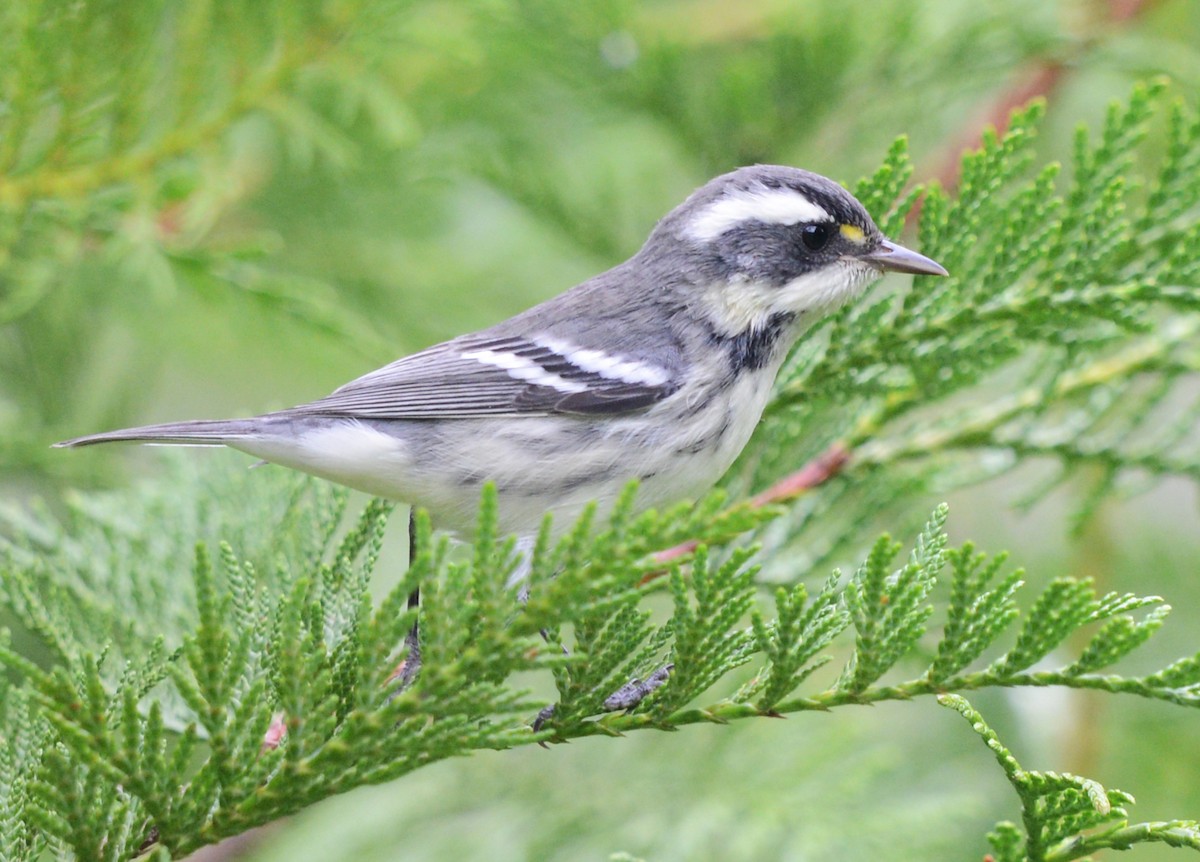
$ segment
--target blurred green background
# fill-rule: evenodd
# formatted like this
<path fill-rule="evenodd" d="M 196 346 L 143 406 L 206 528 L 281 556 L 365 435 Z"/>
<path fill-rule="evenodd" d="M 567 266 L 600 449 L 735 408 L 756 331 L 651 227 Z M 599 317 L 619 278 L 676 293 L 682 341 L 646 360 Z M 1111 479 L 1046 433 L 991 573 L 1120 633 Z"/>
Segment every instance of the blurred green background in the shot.
<path fill-rule="evenodd" d="M 1145 77 L 1164 74 L 1187 100 L 1200 91 L 1200 5 L 1193 0 L 884 0 L 858 5 L 821 0 L 596 0 L 445 0 L 441 2 L 10 2 L 0 13 L 0 478 L 12 499 L 129 482 L 158 464 L 145 450 L 49 451 L 50 441 L 136 422 L 259 412 L 309 400 L 394 357 L 503 318 L 629 256 L 660 216 L 714 174 L 758 160 L 798 165 L 850 182 L 875 168 L 895 135 L 908 134 L 921 181 L 953 182 L 956 154 L 1013 105 L 1039 94 L 1050 103 L 1040 146 L 1046 159 L 1065 158 L 1074 126 L 1099 123 L 1106 105 Z M 619 850 L 649 859 L 981 859 L 991 823 L 1018 815 L 1015 800 L 988 753 L 953 714 L 925 702 L 716 728 L 503 753 L 438 764 L 395 783 L 346 795 L 207 857 L 261 860 L 602 859 Z M 1095 576 L 1103 587 L 1165 595 L 1177 613 L 1145 657 L 1146 667 L 1194 648 L 1200 626 L 1195 491 L 1180 483 L 1102 510 L 1080 537 L 1067 535 L 1061 494 L 1024 513 L 1011 507 L 1023 482 L 1038 480 L 1036 463 L 1003 482 L 953 499 L 952 531 L 993 549 L 1013 548 L 1035 585 L 1063 573 Z M 1028 767 L 1079 772 L 1138 795 L 1137 820 L 1200 815 L 1200 736 L 1193 717 L 1165 706 L 1071 691 L 980 695 L 977 703 Z M 238 459 L 236 453 L 197 452 L 195 459 Z"/>

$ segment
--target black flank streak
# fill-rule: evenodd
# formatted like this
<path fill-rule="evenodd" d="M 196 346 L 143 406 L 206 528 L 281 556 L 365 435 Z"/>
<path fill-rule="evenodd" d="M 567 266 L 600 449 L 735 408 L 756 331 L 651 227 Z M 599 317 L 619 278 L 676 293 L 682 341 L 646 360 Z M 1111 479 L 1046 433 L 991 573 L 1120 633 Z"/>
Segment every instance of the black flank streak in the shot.
<path fill-rule="evenodd" d="M 520 485 L 497 484 L 497 493 L 510 493 L 525 498 L 543 497 L 549 494 L 570 492 L 594 483 L 601 483 L 615 476 L 615 466 L 593 473 L 582 473 L 567 477 L 556 476 L 541 483 L 533 484 L 524 479 Z"/>
<path fill-rule="evenodd" d="M 473 487 L 481 485 L 485 479 L 485 475 L 477 471 L 460 472 L 455 479 L 457 485 L 467 487 Z"/>
<path fill-rule="evenodd" d="M 729 428 L 732 420 L 731 414 L 727 411 L 725 416 L 720 426 L 687 446 L 675 448 L 675 455 L 695 455 L 714 447 L 725 435 Z"/>
<path fill-rule="evenodd" d="M 674 454 L 679 455 L 694 455 L 704 451 L 709 447 L 713 440 L 714 435 L 709 434 L 684 447 L 675 448 Z"/>

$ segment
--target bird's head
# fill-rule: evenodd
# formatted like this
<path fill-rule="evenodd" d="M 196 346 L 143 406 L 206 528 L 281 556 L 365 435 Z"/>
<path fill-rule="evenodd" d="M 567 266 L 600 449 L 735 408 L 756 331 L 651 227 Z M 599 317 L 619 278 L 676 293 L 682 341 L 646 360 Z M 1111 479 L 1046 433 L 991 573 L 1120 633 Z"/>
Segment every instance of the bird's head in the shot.
<path fill-rule="evenodd" d="M 697 304 L 713 323 L 728 334 L 763 327 L 782 314 L 812 320 L 853 298 L 871 281 L 888 271 L 943 276 L 948 272 L 936 262 L 886 239 L 858 200 L 838 184 L 822 176 L 792 167 L 760 165 L 742 168 L 716 178 L 699 189 L 660 222 L 644 249 L 676 263 L 700 292 Z"/>

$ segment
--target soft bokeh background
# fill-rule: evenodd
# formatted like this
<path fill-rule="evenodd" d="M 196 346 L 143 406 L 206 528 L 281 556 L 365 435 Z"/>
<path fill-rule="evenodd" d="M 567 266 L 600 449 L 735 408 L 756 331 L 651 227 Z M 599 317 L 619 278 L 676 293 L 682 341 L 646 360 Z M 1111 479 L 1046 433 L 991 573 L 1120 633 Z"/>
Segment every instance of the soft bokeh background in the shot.
<path fill-rule="evenodd" d="M 657 218 L 713 174 L 756 160 L 797 164 L 849 182 L 876 167 L 894 136 L 909 134 L 920 180 L 953 182 L 956 153 L 1012 105 L 1042 94 L 1051 107 L 1040 145 L 1047 159 L 1065 157 L 1076 124 L 1096 124 L 1136 80 L 1163 74 L 1186 99 L 1200 92 L 1200 6 L 1193 0 L 923 0 L 849 4 L 827 0 L 596 0 L 236 3 L 166 2 L 42 4 L 13 0 L 0 14 L 0 87 L 0 478 L 12 499 L 126 482 L 158 465 L 144 450 L 48 451 L 52 440 L 136 422 L 265 411 L 310 399 L 391 358 L 510 315 L 630 255 Z M 395 783 L 340 797 L 218 854 L 256 860 L 601 859 L 621 850 L 650 859 L 980 859 L 988 826 L 1019 811 L 991 757 L 954 714 L 924 702 L 559 746 L 437 764 Z M 1181 483 L 1103 510 L 1079 535 L 1068 535 L 1061 494 L 1024 513 L 1010 506 L 1037 464 L 1015 478 L 954 499 L 953 532 L 992 548 L 1011 547 L 1036 584 L 1062 573 L 1091 574 L 1107 588 L 1164 594 L 1178 610 L 1146 664 L 1197 647 L 1197 519 L 1193 489 Z M 1137 820 L 1200 815 L 1200 738 L 1194 717 L 1160 704 L 1074 693 L 1028 691 L 975 699 L 1027 766 L 1078 772 L 1138 795 Z M 238 459 L 234 453 L 197 452 L 196 459 Z"/>

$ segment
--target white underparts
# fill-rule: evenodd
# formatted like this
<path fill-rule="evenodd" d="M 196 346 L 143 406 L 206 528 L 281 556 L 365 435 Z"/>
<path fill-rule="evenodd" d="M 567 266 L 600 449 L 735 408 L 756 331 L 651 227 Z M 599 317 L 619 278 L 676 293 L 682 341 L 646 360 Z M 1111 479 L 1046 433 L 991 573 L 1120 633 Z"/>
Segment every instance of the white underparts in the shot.
<path fill-rule="evenodd" d="M 319 476 L 375 495 L 396 499 L 413 499 L 403 479 L 411 468 L 411 455 L 406 444 L 400 437 L 382 432 L 352 418 L 285 434 L 250 435 L 230 441 L 228 445 L 260 458 Z"/>
<path fill-rule="evenodd" d="M 830 222 L 834 220 L 827 211 L 796 190 L 788 188 L 776 189 L 758 188 L 750 190 L 732 190 L 697 213 L 684 228 L 685 236 L 700 242 L 709 242 L 733 228 L 748 221 L 785 225 L 813 222 Z"/>

